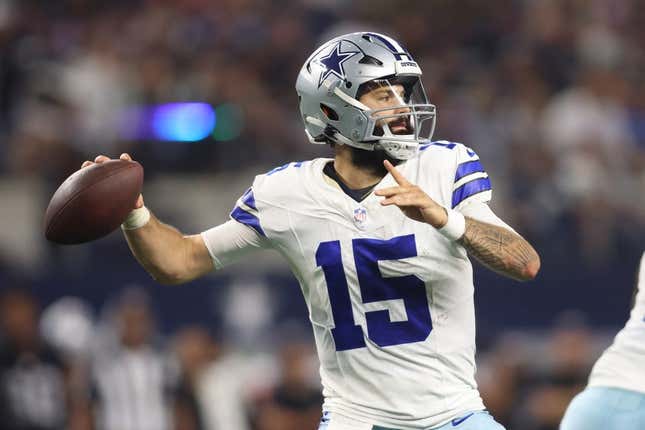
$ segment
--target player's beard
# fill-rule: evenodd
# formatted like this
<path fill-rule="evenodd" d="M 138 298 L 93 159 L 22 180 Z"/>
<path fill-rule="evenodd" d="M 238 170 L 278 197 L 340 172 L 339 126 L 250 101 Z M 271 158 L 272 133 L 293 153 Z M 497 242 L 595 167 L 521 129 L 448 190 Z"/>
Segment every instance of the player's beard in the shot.
<path fill-rule="evenodd" d="M 383 163 L 384 159 L 396 166 L 404 161 L 389 156 L 383 149 L 367 150 L 351 147 L 350 146 L 352 162 L 356 167 L 366 170 L 371 173 L 382 177 L 386 175 L 387 171 Z M 400 128 L 404 127 L 406 128 L 393 134 L 413 134 L 413 130 L 408 117 L 403 117 L 387 123 L 394 128 Z M 380 129 L 382 134 L 382 128 L 377 126 L 376 130 Z"/>
<path fill-rule="evenodd" d="M 389 156 L 385 151 L 380 149 L 372 150 L 365 150 L 353 147 L 349 147 L 351 154 L 351 160 L 353 165 L 358 168 L 368 171 L 369 173 L 383 177 L 388 173 L 383 163 L 386 159 L 395 166 L 401 163 L 402 161 Z"/>

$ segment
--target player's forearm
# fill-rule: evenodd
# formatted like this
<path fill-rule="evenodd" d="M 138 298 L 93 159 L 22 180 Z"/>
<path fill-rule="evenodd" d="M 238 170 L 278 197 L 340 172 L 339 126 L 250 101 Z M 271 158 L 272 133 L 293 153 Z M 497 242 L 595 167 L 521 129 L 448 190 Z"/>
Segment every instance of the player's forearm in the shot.
<path fill-rule="evenodd" d="M 520 236 L 505 228 L 482 222 L 466 217 L 466 230 L 459 242 L 465 247 L 468 253 L 488 268 L 506 276 L 522 281 L 534 279 L 540 269 L 540 259 L 534 248 Z"/>
<path fill-rule="evenodd" d="M 185 266 L 188 244 L 182 234 L 175 228 L 159 221 L 152 213 L 150 219 L 143 227 L 131 230 L 124 230 L 125 237 L 132 252 L 136 259 L 153 278 L 163 284 L 177 284 L 187 281 Z"/>

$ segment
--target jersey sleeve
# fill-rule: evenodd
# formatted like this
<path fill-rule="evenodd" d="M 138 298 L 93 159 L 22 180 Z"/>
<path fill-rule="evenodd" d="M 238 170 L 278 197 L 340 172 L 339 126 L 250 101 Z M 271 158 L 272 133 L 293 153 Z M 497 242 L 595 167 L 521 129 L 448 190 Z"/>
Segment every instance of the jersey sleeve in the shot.
<path fill-rule="evenodd" d="M 254 230 L 259 235 L 265 238 L 267 237 L 261 225 L 260 218 L 260 214 L 256 204 L 253 190 L 253 186 L 246 191 L 237 201 L 235 206 L 230 214 L 230 218 Z"/>
<path fill-rule="evenodd" d="M 456 153 L 456 165 L 453 184 L 451 203 L 452 208 L 459 211 L 467 205 L 474 202 L 488 203 L 492 197 L 492 188 L 490 179 L 481 162 L 478 155 L 471 149 L 463 145 L 458 145 L 455 149 Z"/>
<path fill-rule="evenodd" d="M 255 200 L 254 187 L 249 187 L 236 202 L 230 214 L 230 221 L 202 232 L 201 235 L 212 259 L 215 269 L 219 269 L 232 263 L 254 250 L 269 247 L 269 241 L 261 222 L 261 215 Z"/>
<path fill-rule="evenodd" d="M 266 244 L 262 237 L 253 229 L 233 220 L 229 220 L 228 222 L 212 228 L 201 233 L 201 236 L 213 262 L 214 268 L 218 270 L 236 261 L 254 251 L 265 247 Z"/>

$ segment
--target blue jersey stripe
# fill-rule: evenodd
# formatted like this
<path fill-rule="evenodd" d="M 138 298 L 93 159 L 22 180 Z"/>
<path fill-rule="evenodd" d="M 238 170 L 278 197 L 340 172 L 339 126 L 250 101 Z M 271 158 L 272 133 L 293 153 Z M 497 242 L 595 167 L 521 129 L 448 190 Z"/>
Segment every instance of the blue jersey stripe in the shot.
<path fill-rule="evenodd" d="M 419 146 L 419 151 L 423 151 L 427 149 L 431 146 L 437 146 L 444 147 L 448 149 L 454 149 L 457 144 L 455 143 L 448 142 L 442 141 L 438 141 L 436 142 L 432 142 L 427 144 L 423 144 Z"/>
<path fill-rule="evenodd" d="M 456 207 L 460 203 L 467 198 L 475 194 L 485 191 L 491 190 L 491 184 L 489 178 L 481 178 L 468 182 L 460 187 L 453 191 L 452 200 L 452 208 Z"/>
<path fill-rule="evenodd" d="M 241 198 L 242 202 L 249 207 L 253 209 L 257 210 L 252 189 L 253 188 L 249 188 L 243 195 Z"/>
<path fill-rule="evenodd" d="M 231 213 L 230 216 L 237 221 L 250 227 L 257 231 L 262 236 L 267 237 L 260 225 L 259 219 L 255 216 L 251 214 L 236 206 Z"/>
<path fill-rule="evenodd" d="M 300 161 L 294 163 L 290 162 L 281 166 L 277 167 L 266 173 L 267 176 L 271 175 L 278 172 L 286 169 L 292 166 L 296 168 L 298 168 L 302 166 L 304 162 L 305 161 Z"/>
<path fill-rule="evenodd" d="M 485 172 L 483 167 L 479 160 L 475 160 L 471 161 L 465 162 L 459 165 L 456 172 L 454 181 L 456 182 L 460 179 L 466 176 L 476 172 Z"/>

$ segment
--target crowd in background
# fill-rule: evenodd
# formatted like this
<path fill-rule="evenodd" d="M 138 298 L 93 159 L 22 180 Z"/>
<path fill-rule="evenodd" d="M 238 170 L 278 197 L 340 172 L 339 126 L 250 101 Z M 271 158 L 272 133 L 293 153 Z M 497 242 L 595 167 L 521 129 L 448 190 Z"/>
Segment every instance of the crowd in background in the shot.
<path fill-rule="evenodd" d="M 81 430 L 98 429 L 141 430 L 203 430 L 210 429 L 247 430 L 293 430 L 314 429 L 320 419 L 322 400 L 310 338 L 286 336 L 273 356 L 256 350 L 253 356 L 230 350 L 207 329 L 200 326 L 183 327 L 165 339 L 155 325 L 155 313 L 148 297 L 142 289 L 132 287 L 125 290 L 104 307 L 102 316 L 96 319 L 87 304 L 76 298 L 66 297 L 50 305 L 42 315 L 36 298 L 23 290 L 7 290 L 0 295 L 0 427 L 9 430 Z"/>
<path fill-rule="evenodd" d="M 304 333 L 306 321 L 302 319 L 300 328 L 284 328 L 279 334 L 281 341 L 271 349 L 256 348 L 251 351 L 225 341 L 206 327 L 195 325 L 181 327 L 165 336 L 158 330 L 153 303 L 143 289 L 132 287 L 111 298 L 97 317 L 87 304 L 77 298 L 67 297 L 52 303 L 42 313 L 36 299 L 22 289 L 5 290 L 0 296 L 0 421 L 6 430 L 87 430 L 91 429 L 126 430 L 315 430 L 320 419 L 322 398 L 312 340 Z M 566 407 L 573 396 L 584 388 L 591 365 L 609 339 L 594 337 L 583 321 L 573 315 L 563 318 L 548 332 L 537 335 L 508 333 L 480 352 L 478 380 L 485 404 L 498 421 L 509 429 L 556 430 Z M 258 340 L 267 334 L 261 328 L 249 336 Z"/>
<path fill-rule="evenodd" d="M 493 2 L 418 2 L 344 1 L 266 2 L 247 0 L 152 0 L 99 2 L 90 0 L 28 1 L 2 0 L 0 12 L 0 133 L 3 143 L 0 167 L 5 174 L 37 175 L 55 182 L 74 169 L 79 162 L 100 152 L 115 154 L 127 150 L 144 163 L 148 176 L 163 171 L 220 172 L 257 164 L 267 166 L 326 154 L 323 149 L 306 144 L 294 89 L 295 78 L 306 56 L 327 37 L 354 29 L 374 29 L 398 37 L 425 70 L 424 81 L 431 101 L 439 107 L 437 138 L 463 142 L 478 151 L 493 180 L 497 204 L 507 220 L 539 244 L 550 244 L 549 253 L 583 258 L 590 266 L 608 265 L 623 257 L 626 249 L 642 246 L 645 209 L 641 196 L 645 187 L 643 146 L 645 139 L 645 33 L 641 24 L 645 6 L 636 0 L 501 0 Z M 123 114 L 131 107 L 174 101 L 200 101 L 238 105 L 244 114 L 245 129 L 236 141 L 183 145 L 123 139 Z"/>
<path fill-rule="evenodd" d="M 128 151 L 145 166 L 147 181 L 158 175 L 218 175 L 219 180 L 240 169 L 258 166 L 258 172 L 289 161 L 328 155 L 324 147 L 307 144 L 299 114 L 294 85 L 300 66 L 316 46 L 335 35 L 357 30 L 372 30 L 395 36 L 412 53 L 424 71 L 424 85 L 439 114 L 435 138 L 463 142 L 478 152 L 493 182 L 495 211 L 533 243 L 543 257 L 542 276 L 535 284 L 554 287 L 541 310 L 507 310 L 529 318 L 569 295 L 571 301 L 611 296 L 595 283 L 617 282 L 627 290 L 645 241 L 645 3 L 637 0 L 354 1 L 344 0 L 267 1 L 241 0 L 0 0 L 0 180 L 19 178 L 41 181 L 53 189 L 84 160 L 103 152 L 113 156 Z M 49 304 L 53 297 L 10 290 L 1 299 L 3 393 L 0 417 L 17 415 L 15 429 L 54 429 L 67 419 L 80 429 L 96 419 L 107 429 L 298 429 L 315 428 L 321 402 L 306 336 L 294 335 L 295 344 L 279 344 L 261 353 L 239 354 L 239 346 L 213 335 L 210 325 L 155 331 L 150 304 L 141 292 L 119 298 L 94 325 L 80 317 L 72 327 L 75 346 L 40 339 L 37 298 Z M 492 413 L 510 429 L 554 430 L 570 397 L 584 386 L 589 367 L 607 339 L 591 334 L 582 317 L 565 315 L 537 336 L 487 335 L 479 359 L 480 388 Z M 126 131 L 127 112 L 134 107 L 181 101 L 197 101 L 238 106 L 245 124 L 237 138 L 225 142 L 212 138 L 190 144 L 133 139 Z M 51 287 L 60 269 L 52 265 L 44 273 L 11 274 L 12 279 Z M 124 247 L 90 255 L 86 261 L 121 261 Z M 147 410 L 145 425 L 136 420 L 139 408 Z M 10 271 L 0 254 L 0 277 Z M 627 308 L 613 311 L 627 317 Z M 510 300 L 515 292 L 499 294 Z M 145 398 L 136 397 L 145 385 Z M 78 332 L 85 329 L 86 344 Z"/>

